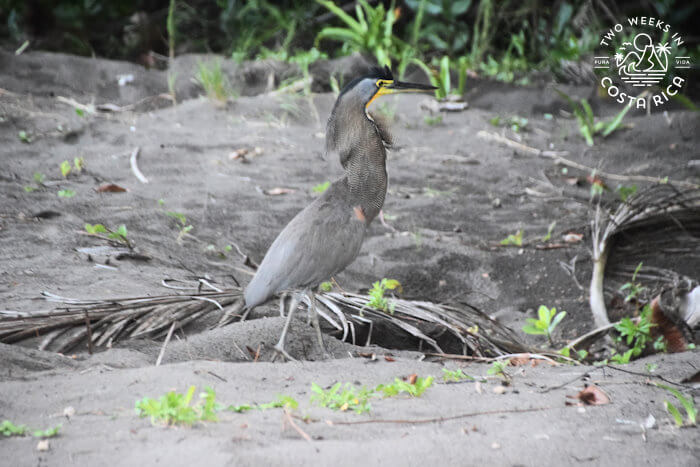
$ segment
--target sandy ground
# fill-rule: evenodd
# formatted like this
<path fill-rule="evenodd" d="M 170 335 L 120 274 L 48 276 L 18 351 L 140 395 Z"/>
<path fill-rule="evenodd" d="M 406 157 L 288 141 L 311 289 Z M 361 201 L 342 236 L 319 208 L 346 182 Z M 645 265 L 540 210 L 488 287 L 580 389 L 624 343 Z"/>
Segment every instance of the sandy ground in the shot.
<path fill-rule="evenodd" d="M 669 394 L 648 383 L 660 375 L 676 383 L 698 371 L 698 351 L 649 357 L 624 368 L 637 374 L 602 368 L 540 365 L 508 368 L 514 379 L 504 394 L 494 394 L 497 378 L 476 388 L 474 383 L 435 385 L 422 398 L 377 400 L 370 415 L 336 413 L 309 405 L 310 382 L 326 386 L 339 381 L 371 386 L 412 374 L 440 376 L 442 365 L 455 368 L 457 363 L 419 362 L 417 353 L 394 350 L 395 362 L 383 360 L 384 349 L 374 348 L 378 362 L 357 357 L 365 349 L 329 341 L 334 360 L 299 363 L 244 363 L 230 342 L 269 350 L 283 325 L 274 303 L 255 311 L 253 320 L 171 343 L 161 367 L 153 367 L 161 342 L 135 342 L 88 357 L 83 351 L 71 358 L 15 346 L 0 346 L 0 417 L 39 428 L 59 423 L 65 406 L 77 409 L 46 452 L 35 451 L 36 440 L 26 438 L 0 439 L 0 451 L 11 465 L 130 465 L 134 463 L 191 465 L 205 458 L 213 464 L 258 465 L 262 463 L 422 465 L 430 459 L 447 464 L 534 465 L 698 465 L 698 428 L 675 429 L 662 406 Z M 222 106 L 197 96 L 200 91 L 189 78 L 198 57 L 178 58 L 177 107 L 157 95 L 168 90 L 165 72 L 143 70 L 132 64 L 37 53 L 16 56 L 0 51 L 0 142 L 3 170 L 0 176 L 0 305 L 3 309 L 30 312 L 51 307 L 38 297 L 42 290 L 78 299 L 165 294 L 161 280 L 206 277 L 222 287 L 249 281 L 250 275 L 232 244 L 258 262 L 280 229 L 315 196 L 311 187 L 340 175 L 339 163 L 324 158 L 323 127 L 335 97 L 326 91 L 307 98 L 264 94 L 267 82 L 277 83 L 294 73 L 285 66 L 262 63 L 230 70 L 232 84 L 241 96 Z M 387 98 L 375 108 L 392 119 L 396 148 L 388 155 L 389 189 L 384 209 L 396 233 L 374 222 L 358 259 L 337 280 L 347 291 L 363 290 L 382 276 L 400 280 L 406 298 L 471 302 L 516 331 L 541 303 L 569 312 L 554 338 L 560 343 L 592 328 L 586 290 L 590 273 L 588 184 L 569 185 L 568 178 L 590 174 L 569 168 L 567 175 L 550 160 L 518 152 L 478 136 L 480 131 L 502 134 L 534 148 L 568 151 L 572 161 L 612 173 L 655 176 L 698 183 L 699 115 L 675 109 L 649 116 L 630 114 L 629 127 L 588 148 L 580 137 L 574 121 L 560 117 L 559 108 L 566 108 L 549 86 L 520 88 L 474 81 L 468 94 L 469 111 L 444 115 L 441 124 L 427 125 L 420 95 Z M 307 442 L 283 420 L 282 410 L 221 415 L 221 421 L 187 429 L 154 427 L 133 414 L 134 401 L 191 385 L 214 387 L 221 403 L 266 402 L 283 393 L 299 399 L 298 415 L 310 415 L 311 423 L 297 422 L 314 440 Z M 86 222 L 128 226 L 129 238 L 151 261 L 117 260 L 76 251 L 105 243 L 80 233 Z M 583 408 L 565 406 L 566 398 L 594 381 L 611 397 L 612 404 Z M 88 104 L 138 105 L 127 111 L 80 116 L 57 96 Z M 554 220 L 553 239 L 571 232 L 585 234 L 582 242 L 544 250 L 535 246 Z M 304 358 L 313 341 L 310 329 L 301 321 L 294 325 L 290 352 Z M 488 123 L 495 115 L 504 119 L 515 115 L 528 118 L 528 131 L 517 133 Z M 87 170 L 63 179 L 58 164 L 83 156 Z M 192 226 L 191 236 L 178 243 L 178 222 L 164 212 L 181 212 Z M 501 248 L 496 243 L 520 229 L 526 231 L 524 248 Z M 140 183 L 129 168 L 129 154 L 139 146 L 139 167 L 150 183 Z M 316 67 L 319 77 L 336 66 L 351 71 L 359 64 L 348 59 Z M 98 193 L 94 189 L 105 182 L 128 188 L 127 193 Z M 610 115 L 618 109 L 593 98 L 596 115 Z M 26 193 L 36 171 L 45 174 L 45 187 Z M 697 278 L 700 265 L 676 260 L 681 271 Z M 464 368 L 466 373 L 485 376 L 488 365 L 472 363 Z M 240 148 L 254 149 L 244 163 L 228 156 Z M 487 413 L 446 421 L 415 422 L 477 412 Z M 134 83 L 119 87 L 116 75 L 134 74 Z M 592 89 L 564 87 L 569 92 L 586 98 Z M 359 425 L 329 425 L 326 421 L 367 421 Z M 266 195 L 277 187 L 294 190 L 279 196 Z M 75 190 L 73 198 L 57 197 L 59 189 Z M 544 340 L 522 335 L 522 339 L 539 346 Z M 641 429 L 650 413 L 657 423 Z M 647 373 L 647 363 L 659 364 L 654 374 Z M 25 131 L 31 142 L 20 141 L 19 132 Z M 560 265 L 574 265 L 573 275 Z"/>

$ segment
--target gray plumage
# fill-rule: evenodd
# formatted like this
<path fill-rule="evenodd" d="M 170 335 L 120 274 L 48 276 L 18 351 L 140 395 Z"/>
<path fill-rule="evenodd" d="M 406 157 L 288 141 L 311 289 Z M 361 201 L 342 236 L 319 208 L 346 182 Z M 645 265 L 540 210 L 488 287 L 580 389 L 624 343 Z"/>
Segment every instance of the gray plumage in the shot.
<path fill-rule="evenodd" d="M 327 125 L 326 138 L 326 150 L 329 156 L 338 158 L 345 172 L 344 176 L 332 183 L 324 193 L 293 218 L 277 237 L 267 252 L 255 275 L 245 290 L 245 317 L 250 310 L 267 301 L 276 293 L 299 288 L 311 293 L 311 300 L 313 304 L 313 290 L 322 282 L 344 270 L 358 256 L 368 226 L 381 211 L 387 190 L 386 147 L 391 144 L 391 137 L 382 124 L 369 114 L 367 108 L 375 97 L 397 91 L 432 91 L 434 87 L 394 81 L 389 69 L 385 68 L 350 83 L 341 93 L 336 101 Z M 280 353 L 291 359 L 284 349 L 284 343 L 292 316 L 299 298 L 293 301 L 279 341 L 275 348 Z M 323 348 L 321 334 L 316 313 L 312 313 L 321 348 Z"/>

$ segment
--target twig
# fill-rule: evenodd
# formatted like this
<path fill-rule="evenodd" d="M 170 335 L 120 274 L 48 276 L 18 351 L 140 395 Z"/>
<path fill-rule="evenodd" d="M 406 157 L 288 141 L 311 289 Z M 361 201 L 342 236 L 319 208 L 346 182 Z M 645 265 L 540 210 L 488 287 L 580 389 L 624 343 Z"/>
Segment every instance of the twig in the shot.
<path fill-rule="evenodd" d="M 545 158 L 552 159 L 556 164 L 563 165 L 581 170 L 590 173 L 595 170 L 597 175 L 603 178 L 620 181 L 641 181 L 655 183 L 670 183 L 691 188 L 700 188 L 700 185 L 684 181 L 667 180 L 666 178 L 662 178 L 642 175 L 623 175 L 604 172 L 562 157 L 569 154 L 567 151 L 554 151 L 542 150 L 519 143 L 499 134 L 487 132 L 483 130 L 477 133 L 478 137 L 495 141 L 525 153 Z"/>
<path fill-rule="evenodd" d="M 688 389 L 693 389 L 693 387 L 678 383 L 667 379 L 659 375 L 652 374 L 648 373 L 642 373 L 624 369 L 614 366 L 608 364 L 603 367 L 616 370 L 622 372 L 638 376 L 649 378 L 656 378 L 668 383 L 676 386 L 681 387 Z"/>
<path fill-rule="evenodd" d="M 60 102 L 74 107 L 88 113 L 93 114 L 95 113 L 95 109 L 94 105 L 90 104 L 88 105 L 82 104 L 73 99 L 61 96 L 57 96 L 56 99 Z"/>
<path fill-rule="evenodd" d="M 160 366 L 163 357 L 167 346 L 172 336 L 175 326 L 177 323 L 177 321 L 174 321 L 171 325 L 169 330 L 167 334 L 155 364 L 156 367 Z"/>
<path fill-rule="evenodd" d="M 137 165 L 137 158 L 140 151 L 140 147 L 136 147 L 132 152 L 130 158 L 130 163 L 131 169 L 134 174 L 139 181 L 145 184 L 150 182 L 148 180 L 139 169 Z"/>
<path fill-rule="evenodd" d="M 337 421 L 327 420 L 326 423 L 330 425 L 354 425 L 379 423 L 394 424 L 420 424 L 437 423 L 484 415 L 495 415 L 513 413 L 524 413 L 549 410 L 555 407 L 538 407 L 536 408 L 520 409 L 498 410 L 465 413 L 453 416 L 422 419 L 375 419 L 355 421 Z"/>
<path fill-rule="evenodd" d="M 285 420 L 308 442 L 312 442 L 312 438 L 297 425 L 294 421 L 289 411 L 285 408 L 284 411 Z"/>
<path fill-rule="evenodd" d="M 92 331 L 89 317 L 88 312 L 87 310 L 84 311 L 85 317 L 85 322 L 87 330 L 88 347 L 88 351 L 91 356 L 93 353 L 93 344 Z"/>

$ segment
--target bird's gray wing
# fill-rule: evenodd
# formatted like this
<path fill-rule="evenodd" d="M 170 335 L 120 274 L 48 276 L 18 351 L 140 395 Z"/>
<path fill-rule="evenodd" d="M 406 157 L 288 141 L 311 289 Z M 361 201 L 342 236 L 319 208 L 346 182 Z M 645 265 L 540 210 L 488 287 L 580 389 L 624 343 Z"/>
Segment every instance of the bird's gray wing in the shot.
<path fill-rule="evenodd" d="M 334 184 L 319 198 L 302 211 L 286 226 L 273 243 L 245 292 L 246 305 L 251 308 L 265 302 L 276 293 L 288 289 L 314 286 L 343 270 L 354 260 L 359 252 L 366 229 L 365 222 L 357 217 L 353 207 L 349 205 L 342 194 L 343 190 Z"/>

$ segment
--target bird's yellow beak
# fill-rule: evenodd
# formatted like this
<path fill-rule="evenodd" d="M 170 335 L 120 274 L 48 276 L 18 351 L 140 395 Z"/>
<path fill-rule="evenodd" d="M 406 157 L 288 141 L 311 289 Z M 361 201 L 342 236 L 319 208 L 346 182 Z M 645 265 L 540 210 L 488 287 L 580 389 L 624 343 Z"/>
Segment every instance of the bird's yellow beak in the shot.
<path fill-rule="evenodd" d="M 377 91 L 367 104 L 367 108 L 377 97 L 384 95 L 400 93 L 430 93 L 437 89 L 435 86 L 413 83 L 409 83 L 391 80 L 381 80 L 381 79 L 376 82 L 378 88 Z"/>

